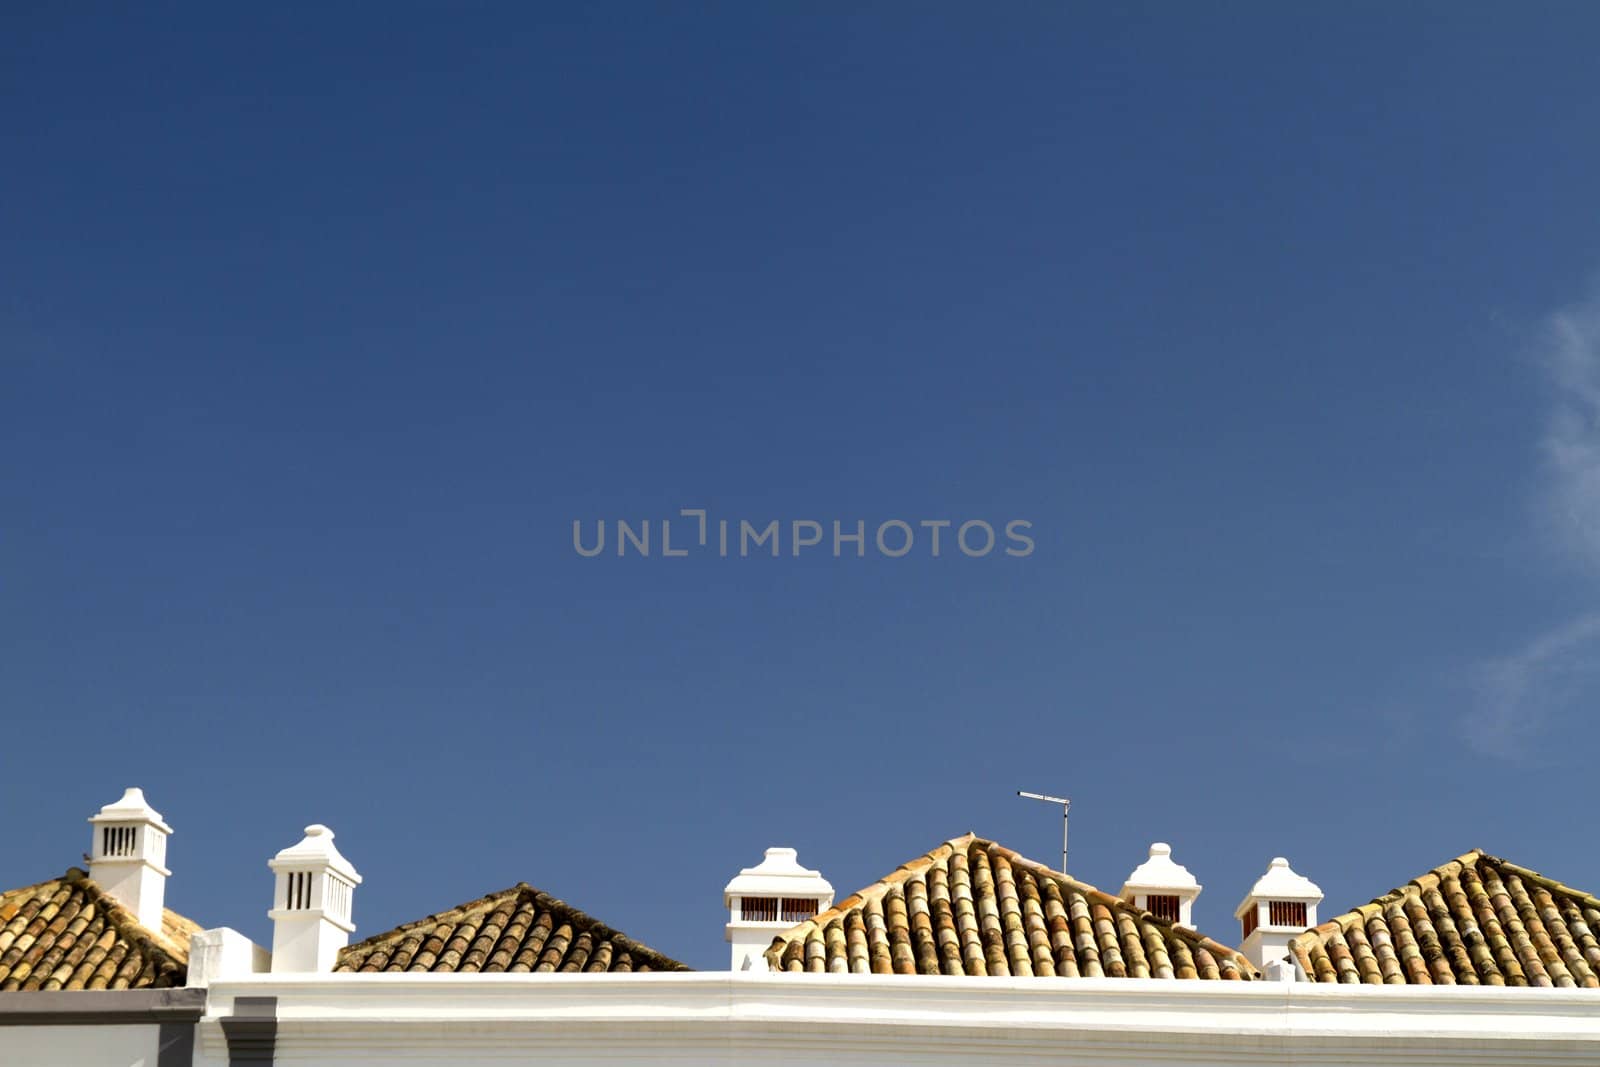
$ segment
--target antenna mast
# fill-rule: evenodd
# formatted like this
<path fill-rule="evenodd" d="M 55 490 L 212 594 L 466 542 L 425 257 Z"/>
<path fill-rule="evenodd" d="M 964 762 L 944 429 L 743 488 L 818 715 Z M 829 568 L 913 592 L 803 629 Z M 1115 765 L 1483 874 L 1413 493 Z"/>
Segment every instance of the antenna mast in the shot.
<path fill-rule="evenodd" d="M 1068 820 L 1071 801 L 1067 798 L 1023 791 L 1018 791 L 1017 795 L 1022 798 L 1058 804 L 1062 806 L 1063 821 L 1061 871 L 1063 875 L 1067 873 L 1068 829 Z"/>

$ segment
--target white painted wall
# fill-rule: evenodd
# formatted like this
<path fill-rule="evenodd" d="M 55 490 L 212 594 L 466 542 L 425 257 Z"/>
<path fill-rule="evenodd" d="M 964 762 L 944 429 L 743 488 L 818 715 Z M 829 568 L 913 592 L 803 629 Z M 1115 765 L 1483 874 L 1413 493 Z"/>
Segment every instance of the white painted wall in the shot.
<path fill-rule="evenodd" d="M 668 1063 L 775 1067 L 1052 1064 L 1070 1067 L 1225 1067 L 1314 1063 L 1320 1066 L 1600 1064 L 1600 990 L 1326 986 L 1306 983 L 1234 983 L 1115 979 L 1021 979 L 723 973 L 681 975 L 262 975 L 251 981 L 215 982 L 195 1050 L 199 1067 L 226 1067 L 226 1046 L 219 1022 L 237 995 L 278 997 L 278 1063 L 300 1065 L 404 1065 L 418 1067 L 512 1064 L 557 1067 Z"/>
<path fill-rule="evenodd" d="M 203 988 L 220 979 L 228 978 L 239 979 L 270 971 L 271 956 L 268 951 L 231 928 L 221 927 L 197 932 L 190 939 L 187 974 L 187 986 Z"/>
<path fill-rule="evenodd" d="M 159 1044 L 159 1026 L 154 1024 L 135 1025 L 17 1026 L 0 1026 L 0 1067 L 152 1067 L 156 1067 Z"/>

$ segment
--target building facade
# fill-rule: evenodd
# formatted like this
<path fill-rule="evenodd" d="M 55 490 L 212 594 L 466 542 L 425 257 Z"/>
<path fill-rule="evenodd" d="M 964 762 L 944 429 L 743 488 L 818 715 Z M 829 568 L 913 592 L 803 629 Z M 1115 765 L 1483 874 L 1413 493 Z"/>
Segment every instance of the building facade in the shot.
<path fill-rule="evenodd" d="M 1319 924 L 1320 889 L 1278 857 L 1239 903 L 1239 948 L 1198 932 L 1188 920 L 1201 885 L 1161 842 L 1112 895 L 972 833 L 948 840 L 836 903 L 832 886 L 788 849 L 775 848 L 724 886 L 730 969 L 699 973 L 551 895 L 522 883 L 350 944 L 361 877 L 322 825 L 271 858 L 271 949 L 224 928 L 204 930 L 165 907 L 167 826 L 136 789 L 96 814 L 88 869 L 0 894 L 0 1067 L 223 1067 L 237 1064 L 586 1065 L 669 1062 L 730 1065 L 983 1064 L 1141 1065 L 1600 1064 L 1600 899 L 1481 851 L 1462 856 L 1369 903 Z"/>

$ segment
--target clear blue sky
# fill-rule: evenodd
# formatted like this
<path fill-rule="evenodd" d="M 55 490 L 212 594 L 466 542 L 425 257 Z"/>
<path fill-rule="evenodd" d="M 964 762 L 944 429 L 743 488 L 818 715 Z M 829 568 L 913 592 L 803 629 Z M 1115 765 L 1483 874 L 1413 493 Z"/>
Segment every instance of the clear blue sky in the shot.
<path fill-rule="evenodd" d="M 6 813 L 5 885 L 57 875 L 88 846 L 86 815 L 137 783 L 174 826 L 170 904 L 200 921 L 268 938 L 269 856 L 321 820 L 368 879 L 355 901 L 360 937 L 524 879 L 697 966 L 724 966 L 720 886 L 770 844 L 793 844 L 845 894 L 968 829 L 1051 861 L 1059 822 L 1018 787 L 1074 797 L 1073 872 L 1112 891 L 1158 838 L 1205 883 L 1197 921 L 1231 941 L 1233 906 L 1274 854 L 1285 854 L 1343 909 L 1477 845 L 1592 890 L 1600 540 L 1600 352 L 1596 9 L 1586 5 L 851 5 L 659 5 L 13 6 L 0 20 L 0 91 L 6 126 L 0 217 L 0 804 Z M 1038 548 L 1028 557 L 579 558 L 571 521 L 669 518 L 684 506 L 735 519 L 1029 519 Z"/>

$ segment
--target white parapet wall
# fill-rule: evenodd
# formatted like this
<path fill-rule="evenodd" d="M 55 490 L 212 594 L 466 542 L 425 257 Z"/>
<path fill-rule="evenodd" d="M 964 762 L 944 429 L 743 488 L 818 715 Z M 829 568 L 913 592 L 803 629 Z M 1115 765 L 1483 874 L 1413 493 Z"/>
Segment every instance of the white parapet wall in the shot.
<path fill-rule="evenodd" d="M 231 928 L 221 927 L 201 931 L 191 935 L 187 971 L 188 977 L 187 984 L 191 987 L 206 987 L 218 980 L 231 979 L 246 979 L 257 973 L 267 973 L 270 969 L 271 955 L 267 950 Z"/>
<path fill-rule="evenodd" d="M 1321 1067 L 1416 1065 L 1600 1064 L 1600 990 L 1348 986 L 1123 979 L 1018 979 L 721 972 L 690 974 L 477 974 L 265 975 L 248 982 L 215 981 L 197 1039 L 196 1065 L 226 1067 L 229 1053 L 221 1024 L 239 998 L 275 998 L 276 1062 L 300 1065 L 404 1064 L 414 1067 L 539 1063 L 542 1067 L 670 1063 L 797 1067 L 801 1065 L 1051 1064 L 1072 1067 L 1123 1067 L 1317 1064 Z"/>

